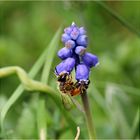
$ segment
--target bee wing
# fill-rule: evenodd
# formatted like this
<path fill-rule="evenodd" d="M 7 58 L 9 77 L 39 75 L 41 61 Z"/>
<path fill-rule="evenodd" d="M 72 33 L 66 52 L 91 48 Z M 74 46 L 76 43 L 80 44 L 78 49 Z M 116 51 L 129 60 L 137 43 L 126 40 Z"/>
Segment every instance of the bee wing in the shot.
<path fill-rule="evenodd" d="M 67 110 L 69 110 L 74 106 L 73 102 L 68 94 L 61 93 L 61 96 L 62 102 L 64 106 Z"/>
<path fill-rule="evenodd" d="M 62 102 L 63 104 L 66 109 L 69 110 L 73 107 L 76 106 L 80 112 L 81 111 L 83 113 L 85 113 L 83 108 L 79 102 L 73 98 L 72 98 L 70 94 L 66 93 L 68 94 L 65 94 L 61 92 L 60 91 Z"/>
<path fill-rule="evenodd" d="M 78 109 L 80 111 L 83 113 L 85 113 L 84 109 L 83 108 L 79 102 L 69 95 L 73 103 Z"/>

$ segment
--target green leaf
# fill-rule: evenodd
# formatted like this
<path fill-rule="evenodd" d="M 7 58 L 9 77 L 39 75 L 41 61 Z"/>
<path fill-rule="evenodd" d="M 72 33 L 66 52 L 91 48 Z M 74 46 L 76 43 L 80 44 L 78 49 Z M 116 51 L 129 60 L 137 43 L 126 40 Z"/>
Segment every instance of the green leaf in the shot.
<path fill-rule="evenodd" d="M 59 36 L 58 35 L 54 37 L 48 47 L 47 51 L 46 58 L 42 74 L 41 80 L 43 83 L 47 83 L 48 85 L 48 82 L 50 74 L 51 66 L 53 62 L 54 56 L 56 55 L 56 51 L 58 47 L 58 43 L 60 39 L 59 37 L 60 37 L 60 33 L 62 29 L 61 27 L 59 30 Z"/>

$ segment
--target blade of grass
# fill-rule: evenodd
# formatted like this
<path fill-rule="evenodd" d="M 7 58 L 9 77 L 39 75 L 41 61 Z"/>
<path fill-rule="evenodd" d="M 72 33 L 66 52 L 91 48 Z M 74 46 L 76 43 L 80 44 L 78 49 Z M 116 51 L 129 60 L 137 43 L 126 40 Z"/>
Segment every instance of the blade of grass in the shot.
<path fill-rule="evenodd" d="M 103 8 L 114 18 L 122 24 L 122 25 L 135 34 L 139 37 L 140 37 L 140 31 L 138 31 L 135 27 L 134 29 L 133 25 L 128 22 L 122 17 L 113 10 L 106 4 L 105 3 L 100 1 L 96 1 L 97 5 L 98 4 Z"/>
<path fill-rule="evenodd" d="M 53 60 L 56 54 L 58 43 L 60 39 L 61 38 L 53 38 L 53 39 L 49 45 L 48 48 L 48 54 L 46 55 L 46 59 L 42 73 L 41 77 L 41 81 L 44 83 L 48 84 L 49 76 L 50 76 L 51 66 L 53 62 Z M 72 128 L 71 126 L 73 133 L 75 133 L 75 130 L 76 124 L 73 119 L 69 116 L 71 114 L 67 114 L 69 113 L 63 108 L 62 103 L 59 97 L 60 102 L 59 106 L 61 106 L 61 109 L 64 115 L 66 120 L 69 122 L 70 122 L 74 125 L 73 126 Z M 67 101 L 72 101 L 70 100 L 69 99 L 69 98 L 67 95 L 66 99 Z M 70 117 L 67 117 L 68 116 Z M 40 128 L 41 130 L 41 127 Z"/>
<path fill-rule="evenodd" d="M 70 127 L 73 131 L 74 134 L 75 132 L 74 128 L 76 128 L 76 126 L 77 126 L 75 122 L 72 118 L 64 108 L 60 99 L 59 94 L 57 94 L 57 92 L 50 87 L 46 85 L 44 85 L 38 82 L 33 82 L 33 85 L 32 85 L 35 91 L 41 91 L 39 90 L 43 91 L 41 93 L 45 92 L 48 93 L 48 94 L 54 101 L 57 105 L 60 110 L 68 122 L 71 124 Z M 7 102 L 2 109 L 1 115 L 0 118 L 1 124 L 1 128 L 3 128 L 4 120 L 8 111 L 20 96 L 24 90 L 23 86 L 21 84 L 12 95 L 10 98 Z M 45 60 L 47 52 L 47 50 L 46 48 L 44 52 L 41 56 L 37 61 L 29 73 L 30 78 L 31 77 L 34 77 L 38 72 L 42 66 Z M 60 28 L 55 35 L 54 37 L 59 36 L 60 32 Z M 39 87 L 40 89 L 37 88 L 38 84 L 41 85 Z"/>
<path fill-rule="evenodd" d="M 92 93 L 90 94 L 91 98 L 93 98 L 102 109 L 107 116 L 108 116 L 108 108 L 107 107 L 104 99 L 101 95 L 101 94 L 95 86 L 93 87 L 94 91 L 94 94 Z M 88 92 L 92 92 L 93 90 L 91 91 Z"/>
<path fill-rule="evenodd" d="M 96 86 L 98 86 L 100 88 L 104 88 L 105 86 L 105 85 L 109 83 L 113 85 L 121 88 L 128 93 L 129 93 L 136 96 L 140 96 L 139 92 L 140 94 L 140 89 L 138 88 L 126 85 L 115 83 L 107 81 L 95 81 L 97 82 Z"/>
<path fill-rule="evenodd" d="M 38 128 L 39 132 L 38 130 L 39 134 L 39 139 L 42 140 L 46 140 L 47 135 L 46 130 L 47 132 L 47 127 L 46 123 L 47 125 L 47 120 L 46 115 L 47 117 L 46 113 L 45 102 L 45 100 L 40 98 L 38 103 L 37 114 L 37 122 Z"/>
<path fill-rule="evenodd" d="M 127 104 L 126 105 L 130 104 L 130 100 L 129 98 L 121 88 L 120 90 L 120 88 L 110 84 L 109 85 L 108 84 L 105 92 L 106 102 L 106 103 L 108 107 L 110 117 L 114 126 L 114 123 L 117 129 L 116 130 L 119 134 L 121 139 L 122 138 L 126 138 L 127 135 L 127 138 L 130 138 L 131 130 L 129 124 L 127 120 L 127 117 L 124 111 L 125 109 L 123 103 Z"/>
<path fill-rule="evenodd" d="M 45 83 L 48 84 L 49 77 L 50 73 L 51 66 L 53 61 L 54 56 L 55 56 L 59 40 L 59 36 L 61 35 L 54 37 L 51 41 L 51 42 L 48 47 L 47 51 L 46 58 L 42 73 L 41 78 L 41 82 L 45 84 Z M 45 107 L 45 99 L 43 99 L 40 95 L 39 97 L 39 108 L 37 107 L 36 109 L 38 110 L 36 110 L 38 115 L 37 116 L 37 123 L 39 136 L 40 140 L 46 140 L 47 138 L 47 120 L 46 115 L 42 115 L 42 114 L 46 114 L 48 112 L 46 108 Z M 62 30 L 61 26 L 60 29 L 61 30 Z M 41 106 L 40 104 L 41 102 Z"/>
<path fill-rule="evenodd" d="M 28 75 L 22 68 L 15 66 L 11 67 L 7 67 L 3 68 L 0 69 L 0 77 L 10 76 L 9 75 L 9 74 L 13 74 L 16 73 L 22 84 L 26 90 L 33 91 L 39 91 L 41 93 L 47 93 L 47 95 L 49 95 L 57 105 L 61 111 L 64 115 L 68 122 L 69 121 L 71 123 L 70 128 L 71 126 L 72 131 L 75 126 L 76 128 L 76 124 L 75 122 L 69 115 L 64 108 L 60 99 L 60 95 L 56 91 L 46 84 L 36 81 L 31 79 Z"/>
<path fill-rule="evenodd" d="M 61 111 L 62 115 L 63 113 L 67 121 L 71 123 L 70 127 L 71 127 L 72 131 L 76 126 L 76 123 L 75 122 L 69 115 L 64 108 L 60 99 L 60 95 L 59 94 L 58 95 L 56 91 L 46 84 L 36 81 L 31 79 L 28 75 L 22 68 L 15 66 L 12 66 L 10 67 L 1 68 L 0 71 L 0 77 L 10 76 L 9 75 L 9 74 L 13 74 L 16 73 L 22 84 L 26 90 L 33 91 L 37 91 L 41 93 L 47 93 L 47 95 L 49 95 L 57 105 Z M 73 132 L 75 132 L 74 130 Z"/>
<path fill-rule="evenodd" d="M 134 119 L 132 127 L 132 134 L 131 138 L 133 139 L 140 138 L 140 111 L 139 107 L 138 107 L 135 118 Z"/>

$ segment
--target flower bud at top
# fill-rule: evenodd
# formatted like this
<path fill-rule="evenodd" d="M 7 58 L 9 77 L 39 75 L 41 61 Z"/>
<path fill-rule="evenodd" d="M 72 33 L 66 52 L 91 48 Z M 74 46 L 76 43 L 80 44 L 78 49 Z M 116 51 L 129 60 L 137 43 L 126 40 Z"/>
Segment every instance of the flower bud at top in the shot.
<path fill-rule="evenodd" d="M 77 46 L 75 50 L 75 53 L 79 55 L 83 55 L 85 53 L 86 49 L 85 47 L 81 46 Z"/>
<path fill-rule="evenodd" d="M 61 39 L 63 43 L 64 43 L 71 39 L 69 35 L 65 33 L 63 35 L 62 33 L 62 38 Z"/>
<path fill-rule="evenodd" d="M 72 22 L 71 27 L 74 28 L 72 27 L 76 27 L 78 26 L 74 23 L 76 22 Z"/>
<path fill-rule="evenodd" d="M 70 35 L 70 37 L 74 40 L 76 40 L 77 39 L 79 35 L 79 31 L 78 27 L 73 27 L 73 29 Z"/>
<path fill-rule="evenodd" d="M 67 58 L 72 56 L 72 54 L 71 50 L 65 47 L 63 47 L 63 48 L 59 50 L 57 54 L 59 58 L 61 58 L 63 60 Z"/>
<path fill-rule="evenodd" d="M 65 43 L 65 47 L 71 49 L 73 49 L 75 46 L 75 42 L 73 40 L 69 40 Z"/>
<path fill-rule="evenodd" d="M 66 59 L 56 66 L 55 71 L 55 72 L 58 76 L 61 72 L 66 72 L 71 73 L 71 72 L 73 69 L 75 65 L 75 59 L 73 58 L 68 58 Z"/>
<path fill-rule="evenodd" d="M 89 74 L 90 70 L 85 64 L 79 64 L 78 66 L 77 64 L 76 71 L 76 80 L 82 81 L 83 79 L 84 81 L 87 80 L 89 78 Z"/>
<path fill-rule="evenodd" d="M 98 63 L 98 57 L 97 56 L 90 53 L 85 53 L 82 57 L 83 62 L 89 67 L 91 68 L 92 67 L 97 65 Z"/>
<path fill-rule="evenodd" d="M 87 38 L 87 36 L 85 35 L 80 35 L 77 39 L 76 41 L 79 46 L 85 46 L 86 47 L 88 43 Z"/>
<path fill-rule="evenodd" d="M 85 35 L 86 33 L 86 29 L 85 31 L 84 27 L 80 27 L 79 29 L 80 35 Z"/>

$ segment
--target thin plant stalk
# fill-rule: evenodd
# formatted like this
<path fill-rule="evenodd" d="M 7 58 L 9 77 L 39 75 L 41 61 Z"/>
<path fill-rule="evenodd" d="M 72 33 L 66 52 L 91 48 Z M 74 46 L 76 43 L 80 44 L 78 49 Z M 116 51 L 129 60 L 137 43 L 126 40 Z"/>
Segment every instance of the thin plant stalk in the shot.
<path fill-rule="evenodd" d="M 119 15 L 106 4 L 105 3 L 100 1 L 96 1 L 96 3 L 97 3 L 109 13 L 112 17 L 118 21 L 125 27 L 128 29 L 130 29 L 128 30 L 134 33 L 139 37 L 140 37 L 140 33 L 138 29 L 137 31 L 137 29 L 133 27 L 133 25 L 129 23 L 129 22 Z"/>
<path fill-rule="evenodd" d="M 85 117 L 87 125 L 89 135 L 90 139 L 96 139 L 96 135 L 94 126 L 91 114 L 89 103 L 88 99 L 87 92 L 85 92 L 81 94 L 82 101 L 85 113 Z"/>

